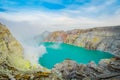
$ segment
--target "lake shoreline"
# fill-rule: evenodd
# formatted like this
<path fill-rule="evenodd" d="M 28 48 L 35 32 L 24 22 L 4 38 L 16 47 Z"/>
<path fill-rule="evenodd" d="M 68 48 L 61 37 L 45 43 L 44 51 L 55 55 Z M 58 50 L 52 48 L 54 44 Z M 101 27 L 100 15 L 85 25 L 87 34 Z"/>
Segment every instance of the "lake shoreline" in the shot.
<path fill-rule="evenodd" d="M 24 59 L 23 56 L 24 51 L 23 48 L 19 42 L 14 38 L 10 32 L 6 27 L 6 26 L 0 23 L 0 42 L 1 46 L 0 49 L 1 52 L 0 57 L 0 79 L 5 80 L 21 80 L 19 79 L 26 80 L 36 80 L 40 79 L 49 80 L 68 80 L 73 79 L 80 80 L 102 80 L 109 80 L 113 79 L 115 80 L 119 80 L 120 76 L 120 58 L 114 57 L 116 58 L 100 60 L 99 65 L 97 65 L 93 62 L 91 62 L 88 64 L 87 65 L 81 64 L 78 65 L 77 63 L 71 60 L 66 60 L 61 63 L 56 64 L 54 68 L 51 69 L 47 76 L 43 76 L 41 72 L 45 72 L 48 70 L 39 66 L 40 67 L 32 66 L 30 65 L 30 61 Z M 117 42 L 117 45 L 113 44 L 114 48 L 118 45 L 119 45 Z M 107 42 L 108 44 L 110 43 L 108 42 Z M 116 44 L 116 41 L 115 42 Z"/>
<path fill-rule="evenodd" d="M 89 50 L 85 48 L 81 47 L 68 44 L 64 43 L 54 42 L 45 42 L 40 45 L 43 45 L 45 48 L 46 46 L 46 53 L 43 54 L 42 57 L 39 58 L 39 62 L 42 66 L 46 67 L 45 66 L 49 68 L 50 69 L 52 69 L 54 65 L 63 61 L 67 59 L 76 61 L 79 65 L 79 63 L 83 64 L 87 64 L 92 61 L 94 61 L 97 65 L 101 59 L 109 59 L 113 57 L 115 57 L 109 53 L 104 52 L 96 50 Z M 49 64 L 48 62 L 51 60 L 51 61 Z"/>

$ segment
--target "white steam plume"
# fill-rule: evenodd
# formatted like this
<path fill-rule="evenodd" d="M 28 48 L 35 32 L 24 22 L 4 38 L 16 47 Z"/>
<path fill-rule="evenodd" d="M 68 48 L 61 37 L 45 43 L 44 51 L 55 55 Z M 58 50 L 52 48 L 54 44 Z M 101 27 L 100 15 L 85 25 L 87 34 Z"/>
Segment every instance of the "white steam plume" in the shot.
<path fill-rule="evenodd" d="M 30 61 L 32 65 L 39 64 L 39 62 L 38 61 L 41 56 L 45 53 L 46 53 L 46 48 L 42 45 L 38 46 L 24 46 L 24 55 L 25 59 L 29 60 Z"/>

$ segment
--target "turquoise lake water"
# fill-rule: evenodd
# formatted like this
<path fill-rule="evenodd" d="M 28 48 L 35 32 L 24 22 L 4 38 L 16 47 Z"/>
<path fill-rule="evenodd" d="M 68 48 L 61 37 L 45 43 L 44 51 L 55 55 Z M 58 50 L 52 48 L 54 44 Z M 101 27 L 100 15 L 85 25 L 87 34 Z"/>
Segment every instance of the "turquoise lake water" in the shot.
<path fill-rule="evenodd" d="M 98 64 L 98 63 L 100 60 L 101 59 L 110 58 L 114 56 L 110 54 L 105 52 L 94 50 L 88 50 L 84 48 L 79 47 L 67 44 L 61 43 L 51 43 L 47 42 L 43 44 L 46 48 L 47 52 L 44 54 L 43 55 L 43 56 L 39 58 L 39 63 L 43 66 L 50 69 L 57 63 L 59 63 L 65 60 L 65 59 L 69 59 L 74 60 L 78 63 L 86 64 L 90 62 L 91 61 L 93 61 Z"/>

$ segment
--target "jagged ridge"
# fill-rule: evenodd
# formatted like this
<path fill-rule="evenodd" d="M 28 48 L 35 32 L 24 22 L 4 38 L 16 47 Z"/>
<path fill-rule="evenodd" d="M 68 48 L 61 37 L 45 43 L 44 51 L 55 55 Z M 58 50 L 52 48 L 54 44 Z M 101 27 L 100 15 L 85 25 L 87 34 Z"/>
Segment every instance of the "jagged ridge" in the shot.
<path fill-rule="evenodd" d="M 44 37 L 44 41 L 49 42 L 63 42 L 65 43 L 74 45 L 87 48 L 88 49 L 96 50 L 100 50 L 103 51 L 108 52 L 116 56 L 116 57 L 120 57 L 120 26 L 117 26 L 113 27 L 108 27 L 94 28 L 83 30 L 85 29 L 78 29 L 67 31 L 59 31 L 51 32 L 45 39 Z"/>
<path fill-rule="evenodd" d="M 87 65 L 79 64 L 81 65 L 79 65 L 73 61 L 68 60 L 63 62 L 64 63 L 57 64 L 52 70 L 50 75 L 49 72 L 47 76 L 41 76 L 41 71 L 39 70 L 35 71 L 29 71 L 29 69 L 32 69 L 28 60 L 27 62 L 23 57 L 23 51 L 22 47 L 18 41 L 12 36 L 10 32 L 4 25 L 0 24 L 0 79 L 5 80 L 11 80 L 9 79 L 18 80 L 57 80 L 69 80 L 73 79 L 78 80 L 110 80 L 114 79 L 115 80 L 119 80 L 120 76 L 120 60 L 119 58 L 115 58 L 101 61 L 98 66 L 92 62 Z M 62 31 L 58 32 L 60 31 L 54 32 L 57 34 L 51 33 L 46 39 L 46 41 L 62 41 L 70 44 L 76 45 L 75 43 L 75 42 L 78 38 L 79 41 L 79 35 L 81 38 L 82 34 L 86 35 L 85 38 L 88 36 L 89 36 L 89 32 L 93 35 L 92 31 L 96 30 L 97 32 L 100 31 L 100 32 L 102 31 L 104 32 L 102 28 L 98 30 L 95 27 L 94 29 L 82 30 L 75 30 L 66 32 Z M 103 35 L 104 37 L 115 38 L 115 41 L 117 37 L 119 42 L 119 32 L 120 28 L 118 27 L 115 28 L 110 28 L 110 30 L 104 27 L 105 32 Z M 89 49 L 96 49 L 98 48 L 90 47 L 86 47 L 86 45 L 82 47 L 85 47 Z M 117 44 L 117 48 L 119 51 L 118 46 L 119 48 L 119 43 L 118 42 L 115 46 L 114 44 L 115 48 Z M 111 29 L 112 34 L 107 33 L 110 31 Z M 87 41 L 88 37 L 87 39 L 83 40 L 82 41 L 82 42 Z M 108 40 L 105 44 L 109 44 Z M 97 44 L 97 39 L 95 39 L 95 40 Z M 106 33 L 106 29 L 109 31 L 107 32 Z M 93 38 L 89 38 L 91 39 L 93 39 Z M 78 46 L 80 46 L 81 45 L 77 45 Z M 107 49 L 109 49 L 108 46 Z M 116 55 L 119 56 L 119 54 Z M 109 39 L 104 39 L 107 40 Z M 84 39 L 84 37 L 82 38 Z M 115 52 L 114 54 L 116 54 Z M 101 37 L 101 34 L 100 35 Z M 78 37 L 75 37 L 76 36 Z"/>

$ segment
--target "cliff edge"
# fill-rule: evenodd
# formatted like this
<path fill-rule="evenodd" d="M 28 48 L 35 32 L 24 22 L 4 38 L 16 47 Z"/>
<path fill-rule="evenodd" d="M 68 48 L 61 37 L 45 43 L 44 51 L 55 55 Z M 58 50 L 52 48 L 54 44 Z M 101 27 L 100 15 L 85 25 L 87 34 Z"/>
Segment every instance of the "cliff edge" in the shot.
<path fill-rule="evenodd" d="M 53 78 L 57 80 L 56 78 L 57 78 L 54 74 L 50 74 L 50 71 L 47 69 L 41 66 L 31 66 L 30 61 L 29 61 L 25 59 L 24 59 L 23 55 L 24 51 L 21 45 L 12 35 L 6 26 L 0 23 L 0 80 L 33 80 L 44 79 L 53 80 L 50 78 Z"/>
<path fill-rule="evenodd" d="M 98 50 L 111 53 L 111 54 L 115 55 L 115 56 L 120 58 L 120 26 L 114 26 L 112 27 L 102 27 L 98 28 L 84 29 L 86 30 L 82 29 L 78 29 L 67 31 L 58 31 L 52 32 L 43 40 L 46 42 L 63 42 L 65 43 L 74 45 L 87 48 L 88 49 L 94 50 Z"/>
<path fill-rule="evenodd" d="M 87 64 L 78 64 L 74 61 L 70 60 L 66 60 L 61 63 L 56 64 L 54 68 L 53 67 L 52 72 L 56 73 L 59 76 L 63 78 L 63 80 L 73 80 L 71 79 L 78 80 L 119 80 L 120 78 L 120 26 L 114 26 L 112 27 L 103 27 L 97 28 L 85 29 L 78 29 L 67 31 L 57 31 L 49 33 L 43 40 L 46 42 L 61 42 L 77 46 L 86 48 L 92 50 L 98 50 L 106 52 L 108 52 L 114 55 L 116 57 L 109 59 L 104 59 L 100 61 L 98 65 L 93 62 L 91 62 Z"/>
<path fill-rule="evenodd" d="M 12 36 L 10 32 L 5 26 L 5 25 L 0 24 L 0 64 L 5 63 L 19 70 L 29 70 L 31 67 L 30 62 L 24 59 L 23 54 L 23 49 L 20 43 Z"/>
<path fill-rule="evenodd" d="M 57 31 L 49 34 L 47 35 L 49 36 L 45 37 L 45 41 L 60 42 L 62 41 L 63 42 L 79 46 L 85 47 L 89 49 L 100 49 L 103 51 L 113 51 L 112 54 L 113 54 L 117 57 L 110 59 L 104 59 L 100 61 L 98 65 L 97 66 L 94 62 L 90 62 L 90 63 L 85 65 L 83 64 L 78 64 L 74 61 L 68 60 L 66 60 L 61 63 L 56 64 L 53 69 L 49 72 L 41 72 L 44 71 L 48 71 L 44 68 L 38 68 L 31 66 L 30 62 L 29 61 L 24 59 L 23 54 L 23 49 L 19 42 L 14 38 L 10 32 L 5 26 L 5 25 L 0 24 L 0 80 L 74 80 L 72 79 L 77 80 L 119 80 L 120 78 L 120 60 L 119 56 L 120 48 L 119 44 L 120 38 L 119 36 L 120 32 L 119 33 L 120 28 L 119 27 L 103 28 L 99 28 L 101 29 L 96 28 L 85 30 L 75 30 L 64 32 L 66 31 Z M 101 46 L 102 44 L 103 46 L 103 47 Z"/>

